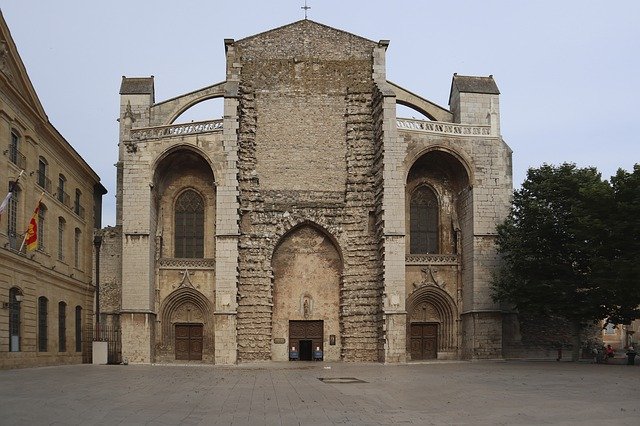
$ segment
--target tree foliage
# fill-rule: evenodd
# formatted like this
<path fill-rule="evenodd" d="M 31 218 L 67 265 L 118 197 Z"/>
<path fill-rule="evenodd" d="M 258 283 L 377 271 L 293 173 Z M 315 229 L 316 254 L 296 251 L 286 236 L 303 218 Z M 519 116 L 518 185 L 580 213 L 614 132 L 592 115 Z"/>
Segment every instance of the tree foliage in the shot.
<path fill-rule="evenodd" d="M 513 203 L 509 216 L 498 228 L 497 248 L 503 259 L 502 266 L 493 283 L 493 298 L 510 304 L 520 311 L 538 315 L 549 315 L 565 318 L 573 325 L 575 338 L 585 325 L 607 318 L 612 322 L 626 323 L 640 316 L 638 309 L 640 302 L 639 268 L 640 252 L 640 168 L 637 164 L 632 173 L 620 170 L 609 184 L 594 167 L 582 168 L 566 163 L 559 166 L 546 165 L 529 170 L 522 188 L 514 192 Z"/>
<path fill-rule="evenodd" d="M 605 315 L 598 302 L 603 295 L 597 276 L 601 261 L 598 250 L 607 232 L 602 215 L 603 201 L 612 199 L 611 188 L 601 178 L 599 173 L 593 168 L 578 169 L 573 164 L 564 164 L 557 167 L 546 165 L 528 171 L 527 178 L 520 190 L 515 191 L 512 209 L 504 224 L 498 227 L 498 250 L 502 254 L 504 262 L 494 287 L 494 293 L 497 299 L 511 303 L 518 309 L 540 314 L 551 314 L 580 322 L 584 319 L 589 320 Z"/>
<path fill-rule="evenodd" d="M 617 174 L 611 178 L 615 207 L 611 215 L 611 226 L 612 234 L 610 255 L 612 272 L 610 301 L 608 317 L 610 322 L 620 324 L 628 324 L 635 319 L 640 318 L 640 172 L 640 164 L 636 164 L 632 172 L 618 170 Z"/>

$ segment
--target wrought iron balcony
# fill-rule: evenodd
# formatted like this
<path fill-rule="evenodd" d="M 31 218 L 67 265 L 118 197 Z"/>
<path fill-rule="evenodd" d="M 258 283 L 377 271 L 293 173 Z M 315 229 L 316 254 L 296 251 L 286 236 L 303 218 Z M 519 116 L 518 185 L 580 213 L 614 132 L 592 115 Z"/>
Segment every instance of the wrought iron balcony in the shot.
<path fill-rule="evenodd" d="M 45 173 L 43 173 L 40 171 L 38 171 L 37 178 L 37 184 L 46 191 L 46 192 L 51 193 L 51 180 L 47 177 Z"/>
<path fill-rule="evenodd" d="M 10 145 L 8 150 L 9 158 L 10 161 L 21 169 L 26 169 L 26 157 L 19 151 L 15 145 Z"/>

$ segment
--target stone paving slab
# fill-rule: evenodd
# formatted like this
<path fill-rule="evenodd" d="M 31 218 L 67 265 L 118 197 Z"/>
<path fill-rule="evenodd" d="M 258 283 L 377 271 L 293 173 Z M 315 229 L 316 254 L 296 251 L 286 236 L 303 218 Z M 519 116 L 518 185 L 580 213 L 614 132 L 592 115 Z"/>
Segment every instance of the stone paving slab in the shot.
<path fill-rule="evenodd" d="M 205 424 L 246 425 L 436 424 L 495 424 L 499 425 L 578 424 L 640 425 L 640 368 L 621 365 L 599 365 L 580 363 L 530 362 L 450 362 L 400 365 L 328 363 L 274 363 L 243 365 L 231 367 L 196 365 L 63 366 L 0 371 L 0 425 L 63 425 L 112 424 L 195 425 Z M 318 378 L 348 378 L 361 379 L 359 383 L 325 383 Z"/>

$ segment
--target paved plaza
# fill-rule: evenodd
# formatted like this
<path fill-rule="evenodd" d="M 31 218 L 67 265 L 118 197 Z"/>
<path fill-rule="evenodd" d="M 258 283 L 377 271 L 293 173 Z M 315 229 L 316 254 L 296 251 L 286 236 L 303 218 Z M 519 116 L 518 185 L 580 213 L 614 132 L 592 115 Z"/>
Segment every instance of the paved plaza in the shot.
<path fill-rule="evenodd" d="M 196 365 L 144 365 L 110 366 L 79 365 L 0 371 L 0 424 L 154 424 L 294 425 L 357 424 L 577 424 L 640 425 L 640 368 L 623 365 L 595 365 L 586 363 L 548 362 L 435 362 L 433 363 L 397 365 L 329 363 L 270 363 L 227 367 Z"/>

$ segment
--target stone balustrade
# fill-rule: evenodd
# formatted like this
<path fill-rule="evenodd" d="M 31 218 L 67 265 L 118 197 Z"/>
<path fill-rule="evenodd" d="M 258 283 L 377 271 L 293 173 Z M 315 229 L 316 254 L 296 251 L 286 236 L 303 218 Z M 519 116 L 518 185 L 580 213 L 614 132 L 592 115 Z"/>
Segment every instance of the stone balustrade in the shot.
<path fill-rule="evenodd" d="M 215 260 L 212 258 L 162 258 L 158 260 L 158 265 L 159 269 L 176 269 L 180 270 L 189 269 L 205 269 L 207 270 L 215 268 Z"/>
<path fill-rule="evenodd" d="M 397 128 L 401 130 L 405 130 L 425 132 L 445 134 L 460 136 L 492 136 L 491 131 L 491 126 L 487 125 L 472 125 L 420 120 L 403 118 L 397 118 Z"/>
<path fill-rule="evenodd" d="M 214 132 L 223 130 L 223 121 L 219 119 L 217 120 L 204 121 L 162 126 L 148 127 L 133 129 L 129 132 L 131 141 L 139 141 L 143 140 Z M 491 131 L 491 126 L 487 125 L 472 125 L 420 120 L 403 118 L 397 118 L 397 129 L 404 130 L 446 134 L 461 136 L 492 136 Z"/>
<path fill-rule="evenodd" d="M 458 256 L 454 254 L 411 254 L 406 256 L 405 262 L 409 265 L 458 265 Z"/>
<path fill-rule="evenodd" d="M 223 127 L 223 122 L 222 118 L 217 120 L 203 121 L 169 125 L 165 126 L 160 126 L 132 129 L 130 132 L 130 139 L 133 141 L 138 141 L 150 139 L 155 139 L 169 137 L 198 134 L 222 131 Z"/>

